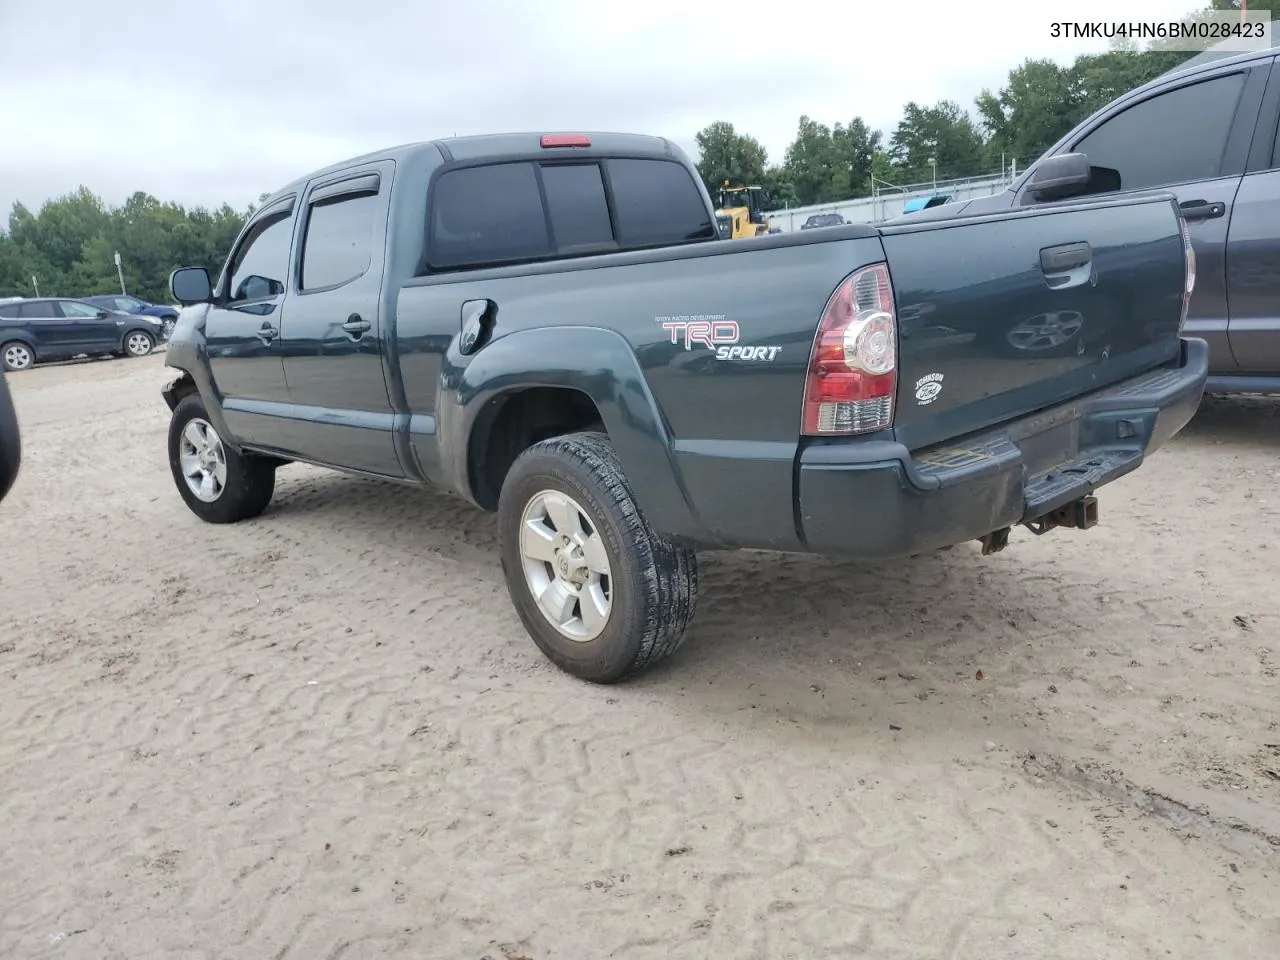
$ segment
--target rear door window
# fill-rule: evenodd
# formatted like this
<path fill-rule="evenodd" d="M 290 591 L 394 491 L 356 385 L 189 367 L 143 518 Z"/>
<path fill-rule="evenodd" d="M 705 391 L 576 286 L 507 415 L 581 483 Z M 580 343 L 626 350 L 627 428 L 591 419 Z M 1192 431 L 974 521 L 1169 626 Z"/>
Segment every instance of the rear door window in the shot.
<path fill-rule="evenodd" d="M 671 161 L 640 159 L 611 159 L 606 162 L 617 218 L 617 238 L 622 248 L 671 244 L 718 237 L 715 224 L 693 180 L 683 165 Z"/>
<path fill-rule="evenodd" d="M 10 304 L 8 305 L 0 305 L 0 318 L 17 318 L 19 309 L 17 304 Z"/>
<path fill-rule="evenodd" d="M 366 193 L 358 195 L 342 195 L 330 200 L 323 200 L 311 205 L 304 238 L 301 268 L 301 290 L 309 290 L 339 286 L 362 276 L 369 268 L 373 251 L 375 220 L 379 204 L 378 193 Z"/>
<path fill-rule="evenodd" d="M 24 319 L 56 319 L 61 317 L 52 301 L 48 301 L 22 304 L 20 308 L 20 316 Z"/>

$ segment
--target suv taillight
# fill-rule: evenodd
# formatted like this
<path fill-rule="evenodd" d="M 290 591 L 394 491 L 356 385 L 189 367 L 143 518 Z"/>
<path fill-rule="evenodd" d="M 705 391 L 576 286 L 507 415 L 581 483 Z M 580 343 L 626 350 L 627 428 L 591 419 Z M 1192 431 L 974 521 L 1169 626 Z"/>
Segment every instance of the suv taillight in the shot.
<path fill-rule="evenodd" d="M 1196 278 L 1196 258 L 1187 223 L 1183 217 L 1178 216 L 1179 230 L 1183 245 L 1184 253 L 1185 278 L 1179 331 L 1180 333 L 1187 317 L 1191 298 L 1194 290 Z"/>
<path fill-rule="evenodd" d="M 859 269 L 844 280 L 831 296 L 822 315 L 811 353 L 804 392 L 802 434 L 810 436 L 853 435 L 891 427 L 896 386 L 896 360 L 897 334 L 893 295 L 887 264 L 881 263 Z"/>

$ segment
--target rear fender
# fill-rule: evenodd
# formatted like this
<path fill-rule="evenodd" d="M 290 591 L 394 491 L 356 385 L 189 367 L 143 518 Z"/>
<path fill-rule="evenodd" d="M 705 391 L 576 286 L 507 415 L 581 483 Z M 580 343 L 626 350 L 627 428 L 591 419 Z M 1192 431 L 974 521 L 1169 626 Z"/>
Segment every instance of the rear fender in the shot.
<path fill-rule="evenodd" d="M 631 493 L 655 531 L 678 539 L 699 540 L 702 531 L 673 458 L 671 436 L 629 343 L 617 332 L 591 327 L 558 327 L 519 331 L 496 340 L 471 357 L 461 355 L 454 340 L 444 358 L 437 408 L 440 466 L 450 485 L 475 503 L 468 467 L 468 454 L 478 422 L 488 406 L 510 392 L 537 387 L 575 389 L 592 399 L 620 458 Z"/>

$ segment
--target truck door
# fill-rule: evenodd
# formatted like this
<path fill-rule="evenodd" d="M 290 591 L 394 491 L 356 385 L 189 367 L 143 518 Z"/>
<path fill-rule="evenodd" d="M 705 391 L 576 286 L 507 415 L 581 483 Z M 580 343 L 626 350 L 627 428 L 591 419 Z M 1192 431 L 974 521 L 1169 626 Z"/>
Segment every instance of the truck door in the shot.
<path fill-rule="evenodd" d="M 283 450 L 287 439 L 288 393 L 282 364 L 279 337 L 295 221 L 296 197 L 288 196 L 257 212 L 240 236 L 229 259 L 206 317 L 205 329 L 209 363 L 215 385 L 223 400 L 224 415 L 232 432 L 245 443 Z"/>
<path fill-rule="evenodd" d="M 1280 278 L 1275 267 L 1280 260 L 1280 136 L 1277 131 L 1277 115 L 1280 111 L 1280 71 L 1272 69 L 1246 172 L 1236 197 L 1227 238 L 1227 283 L 1230 311 L 1228 335 L 1240 376 L 1280 377 Z"/>
<path fill-rule="evenodd" d="M 1210 344 L 1212 372 L 1232 372 L 1237 366 L 1228 337 L 1228 311 L 1225 263 L 1227 232 L 1271 63 L 1264 60 L 1178 80 L 1152 90 L 1137 100 L 1124 100 L 1057 152 L 1085 152 L 1093 166 L 1109 168 L 1119 174 L 1119 193 L 1167 190 L 1177 196 L 1187 222 L 1197 260 L 1197 280 L 1185 327 L 1185 334 L 1205 339 Z M 1033 323 L 1026 332 L 1029 337 L 1036 332 Z M 1048 344 L 1052 337 L 1038 341 Z"/>
<path fill-rule="evenodd" d="M 388 318 L 381 302 L 386 223 L 395 161 L 385 161 L 352 168 L 313 183 L 303 200 L 294 285 L 282 327 L 283 365 L 294 416 L 290 442 L 313 458 L 338 466 L 396 478 L 405 476 L 396 453 L 393 415 L 383 363 Z"/>

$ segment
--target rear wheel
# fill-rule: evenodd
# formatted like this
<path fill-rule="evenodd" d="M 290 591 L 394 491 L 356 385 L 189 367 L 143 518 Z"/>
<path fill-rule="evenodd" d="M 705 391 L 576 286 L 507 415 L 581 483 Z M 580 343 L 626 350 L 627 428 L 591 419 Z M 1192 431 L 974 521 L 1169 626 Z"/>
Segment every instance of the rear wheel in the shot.
<path fill-rule="evenodd" d="M 258 516 L 266 508 L 274 492 L 275 464 L 265 458 L 238 453 L 224 442 L 211 422 L 199 394 L 189 394 L 174 408 L 169 429 L 168 443 L 171 472 L 179 493 L 192 512 L 208 523 L 232 523 Z"/>
<path fill-rule="evenodd" d="M 12 341 L 0 346 L 0 363 L 5 371 L 15 372 L 27 369 L 33 365 L 35 360 L 34 353 L 28 345 L 22 342 Z"/>
<path fill-rule="evenodd" d="M 150 354 L 154 348 L 155 342 L 151 335 L 141 330 L 129 331 L 124 340 L 124 350 L 127 356 L 134 357 L 142 357 Z"/>
<path fill-rule="evenodd" d="M 554 437 L 531 446 L 518 457 L 504 480 L 499 502 L 502 565 L 509 592 L 522 623 L 542 652 L 565 672 L 592 682 L 612 683 L 629 677 L 673 652 L 683 640 L 696 605 L 698 576 L 695 554 L 660 537 L 649 526 L 633 500 L 614 447 L 605 434 L 590 432 Z"/>

